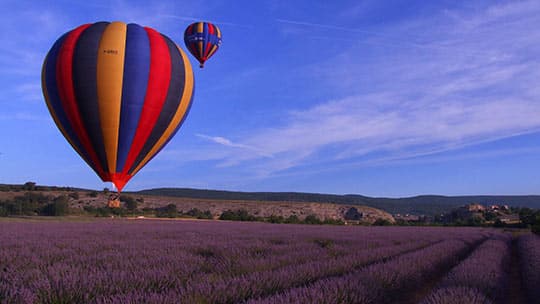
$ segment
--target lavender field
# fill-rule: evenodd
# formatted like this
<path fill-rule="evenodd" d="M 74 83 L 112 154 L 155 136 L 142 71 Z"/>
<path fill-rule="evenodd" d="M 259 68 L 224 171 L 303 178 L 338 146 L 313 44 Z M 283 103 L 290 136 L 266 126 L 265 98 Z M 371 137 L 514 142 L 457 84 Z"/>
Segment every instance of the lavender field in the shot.
<path fill-rule="evenodd" d="M 539 303 L 540 269 L 540 237 L 531 235 L 514 236 L 501 230 L 472 228 L 384 227 L 282 225 L 258 223 L 241 223 L 210 221 L 97 220 L 90 222 L 0 222 L 0 303 Z"/>

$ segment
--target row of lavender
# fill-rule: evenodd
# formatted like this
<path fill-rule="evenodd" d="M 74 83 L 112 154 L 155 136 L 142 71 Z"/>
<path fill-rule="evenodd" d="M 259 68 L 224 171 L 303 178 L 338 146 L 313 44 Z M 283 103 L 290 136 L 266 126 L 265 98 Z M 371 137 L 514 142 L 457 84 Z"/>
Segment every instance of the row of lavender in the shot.
<path fill-rule="evenodd" d="M 157 222 L 100 221 L 88 223 L 0 223 L 0 303 L 51 303 L 56 302 L 117 303 L 141 302 L 162 303 L 232 303 L 252 300 L 265 301 L 323 281 L 342 280 L 346 278 L 380 276 L 378 288 L 368 287 L 382 294 L 388 283 L 397 291 L 406 288 L 413 277 L 419 283 L 429 277 L 429 270 L 447 265 L 469 250 L 473 244 L 493 233 L 476 229 L 441 228 L 359 227 L 319 227 L 295 225 L 275 225 L 256 223 L 190 222 Z M 391 277 L 384 277 L 384 273 L 392 273 Z"/>
<path fill-rule="evenodd" d="M 269 297 L 250 301 L 250 304 L 305 303 L 392 303 L 404 301 L 408 290 L 427 283 L 429 279 L 464 255 L 471 245 L 463 241 L 449 240 L 422 249 L 402 255 L 384 262 L 374 264 L 344 276 L 321 280 L 306 286 L 289 290 L 286 292 Z M 477 238 L 472 240 L 476 242 Z"/>
<path fill-rule="evenodd" d="M 507 303 L 518 300 L 508 298 L 516 295 L 503 294 L 509 290 L 508 286 L 517 283 L 509 281 L 512 237 L 509 235 L 501 235 L 484 243 L 465 260 L 452 270 L 442 281 L 439 285 L 422 303 L 427 304 L 454 304 Z M 530 234 L 519 236 L 517 242 L 520 265 L 518 266 L 521 273 L 521 281 L 524 285 L 525 293 L 518 297 L 520 301 L 528 303 L 540 303 L 540 237 Z"/>
<path fill-rule="evenodd" d="M 486 241 L 477 248 L 472 254 L 451 270 L 443 280 L 439 284 L 438 288 L 431 292 L 422 303 L 425 304 L 453 303 L 458 304 L 476 304 L 496 302 L 503 303 L 505 294 L 502 292 L 508 283 L 508 273 L 509 271 L 511 243 L 512 239 L 511 235 L 499 235 Z"/>
<path fill-rule="evenodd" d="M 305 303 L 414 303 L 419 301 L 423 304 L 469 304 L 510 303 L 540 303 L 540 237 L 532 235 L 521 236 L 518 241 L 521 264 L 519 268 L 527 294 L 508 294 L 512 285 L 519 287 L 519 282 L 510 282 L 512 235 L 498 232 L 482 243 L 471 252 L 475 246 L 466 246 L 454 241 L 445 241 L 414 252 L 402 255 L 383 263 L 378 263 L 359 270 L 345 276 L 321 280 L 299 288 L 294 288 L 273 296 L 249 301 L 252 304 Z M 456 264 L 435 286 L 426 296 L 424 290 L 430 287 L 430 280 L 437 279 L 452 264 Z"/>
<path fill-rule="evenodd" d="M 519 248 L 523 282 L 527 291 L 528 298 L 530 303 L 540 303 L 540 236 L 530 235 L 519 237 L 518 244 Z"/>

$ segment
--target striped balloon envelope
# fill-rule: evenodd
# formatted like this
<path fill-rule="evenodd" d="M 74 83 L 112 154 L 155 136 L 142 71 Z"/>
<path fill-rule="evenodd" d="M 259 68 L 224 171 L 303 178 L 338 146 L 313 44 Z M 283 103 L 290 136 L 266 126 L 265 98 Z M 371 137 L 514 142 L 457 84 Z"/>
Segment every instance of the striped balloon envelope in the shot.
<path fill-rule="evenodd" d="M 179 129 L 187 115 L 193 98 L 194 84 L 193 72 L 188 57 L 171 39 L 149 27 L 119 22 L 99 22 L 80 26 L 60 37 L 47 54 L 42 71 L 42 89 L 50 113 L 58 128 L 74 149 L 103 181 L 111 181 L 120 192 L 125 184 L 165 146 Z"/>
<path fill-rule="evenodd" d="M 191 53 L 200 63 L 200 67 L 203 68 L 205 63 L 218 49 L 221 45 L 221 31 L 216 25 L 206 22 L 196 22 L 187 27 L 184 33 L 184 41 L 186 46 Z"/>

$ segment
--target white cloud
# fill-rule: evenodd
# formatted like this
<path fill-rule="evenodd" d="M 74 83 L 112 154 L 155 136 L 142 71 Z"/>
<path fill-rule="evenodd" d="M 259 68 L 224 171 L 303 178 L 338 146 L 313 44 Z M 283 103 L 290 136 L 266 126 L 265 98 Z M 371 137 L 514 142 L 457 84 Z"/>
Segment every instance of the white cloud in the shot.
<path fill-rule="evenodd" d="M 410 23 L 386 29 L 380 34 L 357 30 L 370 36 L 344 46 L 344 51 L 325 61 L 301 68 L 303 73 L 293 73 L 305 75 L 318 87 L 334 88 L 344 97 L 301 110 L 289 112 L 287 124 L 260 130 L 236 145 L 255 147 L 276 157 L 271 160 L 264 160 L 257 154 L 226 154 L 223 161 L 232 164 L 243 163 L 266 174 L 313 163 L 323 163 L 341 159 L 353 164 L 360 157 L 373 153 L 392 153 L 392 159 L 400 159 L 416 155 L 429 154 L 527 133 L 538 132 L 540 128 L 540 94 L 538 87 L 540 76 L 540 34 L 535 30 L 540 24 L 540 4 L 531 1 L 492 6 L 481 12 L 445 12 L 444 16 L 436 16 L 432 19 L 414 20 Z M 277 20 L 288 25 L 310 27 L 316 32 L 321 29 L 341 29 L 340 26 L 317 24 L 287 20 Z M 362 57 L 366 42 L 375 43 L 375 51 L 380 50 L 383 55 L 371 62 Z M 215 138 L 220 144 L 232 146 L 232 142 Z M 384 44 L 391 44 L 390 53 Z M 338 151 L 328 154 L 329 149 Z"/>
<path fill-rule="evenodd" d="M 220 136 L 210 136 L 202 134 L 197 134 L 195 135 L 199 137 L 213 142 L 219 144 L 223 146 L 234 148 L 238 148 L 243 150 L 247 150 L 251 152 L 254 152 L 257 156 L 271 158 L 273 157 L 272 154 L 267 153 L 261 149 L 254 146 L 247 145 L 245 144 L 235 143 L 228 139 Z"/>

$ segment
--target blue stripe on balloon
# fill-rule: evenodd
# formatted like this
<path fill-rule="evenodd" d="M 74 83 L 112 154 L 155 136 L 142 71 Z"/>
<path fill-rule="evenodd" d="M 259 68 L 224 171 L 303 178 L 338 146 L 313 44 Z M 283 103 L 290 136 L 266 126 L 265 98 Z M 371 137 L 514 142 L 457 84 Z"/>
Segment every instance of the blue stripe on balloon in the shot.
<path fill-rule="evenodd" d="M 136 132 L 139 120 L 144 104 L 150 68 L 150 46 L 148 36 L 144 28 L 136 24 L 128 24 L 127 29 L 126 46 L 124 66 L 124 73 L 122 94 L 120 124 L 117 165 L 116 169 L 117 173 L 122 171 L 131 147 L 132 142 Z"/>
<path fill-rule="evenodd" d="M 206 54 L 207 50 L 207 42 L 209 41 L 208 36 L 209 38 L 209 32 L 208 23 L 205 22 L 203 26 L 203 35 L 204 39 L 203 42 L 203 54 Z"/>
<path fill-rule="evenodd" d="M 45 70 L 45 84 L 49 100 L 48 100 L 51 107 L 54 112 L 57 119 L 71 141 L 77 148 L 82 155 L 80 156 L 92 167 L 90 158 L 88 154 L 84 149 L 79 139 L 69 121 L 63 107 L 59 94 L 56 76 L 57 76 L 56 70 L 59 52 L 63 43 L 69 32 L 58 39 L 49 52 L 47 56 Z"/>
<path fill-rule="evenodd" d="M 169 49 L 169 53 L 171 57 L 171 76 L 167 95 L 159 116 L 153 127 L 152 125 L 152 130 L 138 156 L 130 169 L 129 173 L 131 174 L 134 170 L 152 149 L 170 124 L 180 104 L 185 87 L 186 81 L 184 61 L 177 47 L 171 39 L 162 34 L 163 38 L 167 44 Z"/>
<path fill-rule="evenodd" d="M 97 61 L 99 45 L 101 37 L 105 29 L 110 23 L 108 22 L 97 22 L 88 27 L 80 36 L 76 44 L 73 59 L 73 84 L 77 102 L 82 121 L 97 155 L 102 167 L 106 172 L 108 168 L 100 120 L 99 108 L 97 90 Z"/>

